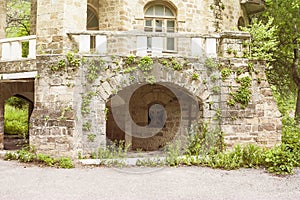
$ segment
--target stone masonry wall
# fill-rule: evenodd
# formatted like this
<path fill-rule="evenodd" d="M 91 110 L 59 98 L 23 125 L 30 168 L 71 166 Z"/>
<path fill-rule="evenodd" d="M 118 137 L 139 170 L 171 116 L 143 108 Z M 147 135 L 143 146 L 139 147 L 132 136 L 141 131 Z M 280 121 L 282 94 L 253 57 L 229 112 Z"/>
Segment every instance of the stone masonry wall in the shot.
<path fill-rule="evenodd" d="M 144 30 L 144 9 L 147 4 L 155 2 L 162 4 L 170 5 L 174 10 L 177 16 L 177 28 L 178 32 L 196 32 L 205 34 L 233 30 L 237 30 L 237 25 L 239 17 L 243 17 L 247 23 L 247 14 L 242 7 L 239 0 L 226 1 L 224 0 L 219 1 L 211 0 L 207 1 L 199 0 L 170 0 L 166 1 L 162 0 L 161 1 L 143 0 L 126 0 L 122 1 L 114 0 L 99 0 L 99 29 L 104 30 L 113 31 Z M 89 0 L 89 3 L 96 7 L 98 6 L 96 2 Z"/>
<path fill-rule="evenodd" d="M 5 32 L 6 24 L 6 1 L 0 1 L 0 38 L 5 38 L 6 34 Z"/>
<path fill-rule="evenodd" d="M 37 1 L 37 30 L 36 34 L 38 35 L 37 40 L 37 53 L 42 54 L 48 53 L 55 54 L 70 51 L 73 47 L 69 37 L 66 33 L 74 31 L 81 31 L 86 30 L 86 14 L 87 0 L 75 0 L 71 1 L 65 0 L 59 0 L 55 1 L 49 0 Z"/>
<path fill-rule="evenodd" d="M 70 156 L 74 157 L 74 150 L 76 147 L 76 133 L 75 124 L 76 114 L 74 111 L 74 98 L 76 98 L 75 93 L 81 93 L 77 91 L 74 82 L 75 78 L 78 74 L 77 68 L 68 66 L 62 67 L 56 70 L 52 67 L 57 67 L 59 61 L 66 60 L 65 56 L 57 56 L 45 55 L 37 57 L 37 68 L 39 76 L 36 80 L 35 99 L 35 105 L 34 110 L 31 116 L 30 123 L 32 128 L 30 130 L 30 145 L 35 146 L 39 152 L 53 155 L 54 156 Z"/>
<path fill-rule="evenodd" d="M 221 59 L 220 63 L 211 59 L 187 58 L 158 58 L 154 59 L 153 69 L 146 74 L 139 69 L 127 69 L 136 66 L 141 58 L 136 58 L 135 64 L 128 66 L 128 57 L 98 57 L 100 56 L 79 58 L 81 64 L 78 69 L 66 67 L 60 70 L 51 70 L 60 60 L 67 59 L 63 56 L 38 56 L 38 64 L 39 78 L 36 82 L 36 89 L 35 108 L 31 118 L 32 128 L 30 132 L 30 143 L 36 147 L 38 151 L 56 156 L 66 155 L 76 157 L 80 151 L 84 156 L 94 151 L 101 146 L 106 146 L 107 124 L 107 113 L 106 106 L 110 98 L 122 91 L 126 92 L 128 88 L 144 83 L 149 83 L 164 84 L 175 91 L 181 91 L 186 95 L 191 96 L 198 101 L 198 105 L 190 109 L 183 104 L 184 112 L 197 110 L 198 114 L 187 115 L 181 111 L 181 121 L 179 133 L 184 133 L 193 121 L 208 122 L 213 127 L 218 127 L 225 133 L 225 141 L 228 147 L 241 143 L 254 143 L 264 146 L 272 146 L 280 142 L 281 130 L 281 118 L 263 72 L 264 63 L 250 61 L 246 59 L 236 58 Z M 244 107 L 238 101 L 233 105 L 228 104 L 232 96 L 232 92 L 236 92 L 241 85 L 235 80 L 248 75 L 251 79 L 251 92 L 249 104 Z M 130 139 L 139 148 L 146 144 L 139 139 L 134 138 Z M 223 68 L 230 68 L 230 73 L 223 81 L 221 73 Z M 174 70 L 171 63 L 177 63 L 183 67 L 179 70 Z M 193 116 L 192 122 L 184 116 Z M 194 74 L 198 74 L 198 78 L 193 78 Z M 168 110 L 172 116 L 173 109 Z M 251 67 L 247 66 L 251 62 Z"/>
<path fill-rule="evenodd" d="M 228 147 L 238 143 L 240 144 L 249 143 L 257 144 L 263 146 L 271 147 L 275 144 L 281 142 L 281 115 L 277 108 L 277 106 L 272 95 L 272 91 L 266 79 L 264 71 L 265 66 L 265 62 L 259 61 L 252 61 L 245 59 L 225 59 L 221 61 L 221 66 L 232 70 L 232 72 L 223 82 L 222 80 L 220 109 L 222 110 L 222 119 L 220 122 L 222 130 L 225 134 L 225 140 Z M 244 77 L 250 77 L 252 81 L 250 86 L 251 96 L 249 104 L 244 109 L 242 104 L 236 103 L 233 105 L 229 105 L 229 102 L 232 97 L 231 93 L 236 91 L 241 87 L 241 83 L 238 83 L 237 80 Z"/>
<path fill-rule="evenodd" d="M 6 31 L 5 33 L 6 27 L 6 1 L 0 1 L 0 39 L 6 37 Z M 2 47 L 0 44 L 0 59 L 2 55 Z"/>
<path fill-rule="evenodd" d="M 37 0 L 31 0 L 31 10 L 30 15 L 31 13 L 30 20 L 30 34 L 32 35 L 36 35 L 36 28 L 37 12 Z"/>

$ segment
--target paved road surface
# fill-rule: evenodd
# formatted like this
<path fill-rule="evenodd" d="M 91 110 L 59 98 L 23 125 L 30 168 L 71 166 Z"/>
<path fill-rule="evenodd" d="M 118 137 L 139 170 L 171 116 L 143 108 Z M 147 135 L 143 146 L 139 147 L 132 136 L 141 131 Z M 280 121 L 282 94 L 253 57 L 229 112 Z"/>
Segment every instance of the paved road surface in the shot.
<path fill-rule="evenodd" d="M 86 200 L 93 199 L 116 199 L 127 200 L 162 199 L 173 200 L 180 199 L 184 200 L 193 199 L 202 200 L 213 199 L 244 200 L 242 199 L 257 200 L 280 199 L 284 200 L 291 199 L 300 200 L 300 171 L 298 168 L 295 175 L 283 178 L 270 175 L 262 170 L 244 169 L 233 171 L 214 170 L 207 168 L 190 167 L 174 168 L 128 168 L 124 169 L 102 168 L 77 168 L 68 170 L 51 168 L 41 168 L 34 166 L 28 166 L 14 162 L 9 162 L 0 160 L 0 200 L 51 200 L 69 199 L 73 200 L 82 199 Z"/>

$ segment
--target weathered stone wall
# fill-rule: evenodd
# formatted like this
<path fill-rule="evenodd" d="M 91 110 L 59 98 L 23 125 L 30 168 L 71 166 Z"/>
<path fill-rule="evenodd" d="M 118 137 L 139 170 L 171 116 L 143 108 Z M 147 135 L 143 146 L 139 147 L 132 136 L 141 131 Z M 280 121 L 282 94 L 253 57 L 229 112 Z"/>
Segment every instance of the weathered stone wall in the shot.
<path fill-rule="evenodd" d="M 0 4 L 0 38 L 5 38 L 6 36 L 5 30 L 6 26 L 6 1 L 1 1 Z"/>
<path fill-rule="evenodd" d="M 36 35 L 36 28 L 37 12 L 37 0 L 31 0 L 31 10 L 30 15 L 31 13 L 30 20 L 30 34 L 32 35 Z"/>
<path fill-rule="evenodd" d="M 36 32 L 38 36 L 37 41 L 37 52 L 41 54 L 47 53 L 54 54 L 59 53 L 66 52 L 70 51 L 73 47 L 70 39 L 67 34 L 68 33 L 74 31 L 82 31 L 86 29 L 86 18 L 87 0 L 72 0 L 74 1 L 60 0 L 55 1 L 49 0 L 42 1 L 38 1 L 37 4 L 37 32 Z"/>
<path fill-rule="evenodd" d="M 74 81 L 78 75 L 77 68 L 68 66 L 60 68 L 56 70 L 52 67 L 57 67 L 60 60 L 66 60 L 65 56 L 55 56 L 47 55 L 37 57 L 37 66 L 39 77 L 36 81 L 35 98 L 35 105 L 34 110 L 31 116 L 30 145 L 35 146 L 39 152 L 50 154 L 54 156 L 74 156 L 74 150 L 76 147 L 76 131 L 75 127 L 76 123 L 76 112 L 74 112 L 74 99 L 76 99 L 76 92 L 79 96 L 80 91 L 76 90 Z"/>
<path fill-rule="evenodd" d="M 215 62 L 211 59 L 179 58 L 155 58 L 151 70 L 146 73 L 137 68 L 140 58 L 136 58 L 135 62 L 128 65 L 128 57 L 86 57 L 78 69 L 67 67 L 61 70 L 51 70 L 51 66 L 55 66 L 61 60 L 66 58 L 62 56 L 39 56 L 38 63 L 39 78 L 36 83 L 35 109 L 31 119 L 32 128 L 30 132 L 30 142 L 41 152 L 54 155 L 70 155 L 76 158 L 78 151 L 85 155 L 94 151 L 101 146 L 105 146 L 111 134 L 107 132 L 113 130 L 121 134 L 114 139 L 127 140 L 133 144 L 133 148 L 143 148 L 149 150 L 158 149 L 174 137 L 173 127 L 177 135 L 184 135 L 193 122 L 207 122 L 213 127 L 219 127 L 224 134 L 225 141 L 228 147 L 241 143 L 254 143 L 264 146 L 272 146 L 280 142 L 281 132 L 281 119 L 264 74 L 264 63 L 251 61 L 239 58 L 223 59 Z M 115 122 L 106 120 L 112 120 L 110 110 L 107 110 L 110 99 L 116 95 L 127 101 L 121 94 L 127 93 L 141 84 L 149 84 L 149 80 L 154 86 L 153 91 L 150 85 L 140 91 L 129 106 L 133 121 L 140 125 L 147 124 L 147 104 L 165 102 L 168 119 L 166 126 L 159 135 L 146 139 L 125 136 L 124 131 L 117 130 Z M 236 92 L 240 86 L 237 78 L 249 76 L 251 80 L 249 104 L 244 106 L 237 102 L 233 106 L 228 103 L 232 97 L 232 92 Z M 162 87 L 158 85 L 163 85 L 175 92 L 177 97 L 181 98 L 178 103 L 173 97 L 173 102 L 167 106 L 172 95 L 167 92 L 158 92 Z M 221 72 L 225 67 L 231 70 L 228 76 L 222 78 Z M 188 96 L 197 102 L 192 108 L 190 102 L 184 103 Z M 177 63 L 184 68 L 180 70 L 174 70 L 171 63 Z M 120 114 L 124 113 L 123 107 L 119 107 Z M 250 68 L 248 63 L 253 63 Z M 126 116 L 123 121 L 126 123 Z M 125 130 L 129 127 L 125 125 Z M 128 131 L 134 130 L 129 128 Z"/>
<path fill-rule="evenodd" d="M 275 144 L 281 142 L 281 115 L 279 111 L 272 95 L 272 91 L 266 79 L 264 71 L 266 62 L 260 61 L 252 61 L 245 59 L 222 59 L 221 61 L 222 67 L 227 68 L 232 70 L 232 73 L 222 82 L 221 89 L 221 101 L 218 103 L 222 112 L 222 118 L 220 121 L 222 131 L 225 133 L 225 140 L 228 147 L 238 143 L 240 144 L 249 143 L 257 144 L 263 146 L 271 147 Z M 229 105 L 229 101 L 232 97 L 231 93 L 236 91 L 241 87 L 241 83 L 235 81 L 243 77 L 250 77 L 252 81 L 250 86 L 251 96 L 249 104 L 244 109 L 242 104 L 237 103 L 234 105 Z"/>
<path fill-rule="evenodd" d="M 6 37 L 6 1 L 0 1 L 0 39 Z M 0 59 L 2 56 L 2 47 L 0 44 Z"/>
<path fill-rule="evenodd" d="M 9 61 L 0 61 L 0 77 L 1 75 L 2 74 L 8 73 L 12 73 L 25 72 L 36 71 L 36 60 L 32 59 L 27 59 L 29 60 Z"/>
<path fill-rule="evenodd" d="M 247 24 L 247 14 L 242 7 L 239 0 L 227 1 L 217 1 L 211 0 L 207 1 L 197 0 L 189 1 L 191 0 L 175 0 L 163 1 L 141 0 L 126 0 L 122 1 L 114 0 L 100 0 L 99 3 L 91 0 L 88 2 L 96 8 L 98 5 L 99 21 L 99 29 L 113 31 L 144 30 L 144 9 L 147 4 L 150 3 L 156 2 L 165 4 L 173 8 L 177 16 L 177 28 L 178 32 L 194 32 L 206 34 L 209 33 L 226 31 L 231 30 L 237 30 L 237 25 L 239 17 L 243 17 Z"/>

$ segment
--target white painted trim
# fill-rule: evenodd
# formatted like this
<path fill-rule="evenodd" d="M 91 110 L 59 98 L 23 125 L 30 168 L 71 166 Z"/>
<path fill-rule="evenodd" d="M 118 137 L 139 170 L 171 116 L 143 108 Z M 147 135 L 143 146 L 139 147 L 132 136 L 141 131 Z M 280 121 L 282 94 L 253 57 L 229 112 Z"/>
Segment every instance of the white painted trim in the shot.
<path fill-rule="evenodd" d="M 29 36 L 25 36 L 12 38 L 8 38 L 0 39 L 0 43 L 16 42 L 17 41 L 26 41 L 36 39 L 36 35 L 31 35 Z"/>
<path fill-rule="evenodd" d="M 26 72 L 16 73 L 0 74 L 0 80 L 11 80 L 15 79 L 13 80 L 19 79 L 34 78 L 38 75 L 38 72 L 36 71 L 32 71 L 30 72 Z"/>

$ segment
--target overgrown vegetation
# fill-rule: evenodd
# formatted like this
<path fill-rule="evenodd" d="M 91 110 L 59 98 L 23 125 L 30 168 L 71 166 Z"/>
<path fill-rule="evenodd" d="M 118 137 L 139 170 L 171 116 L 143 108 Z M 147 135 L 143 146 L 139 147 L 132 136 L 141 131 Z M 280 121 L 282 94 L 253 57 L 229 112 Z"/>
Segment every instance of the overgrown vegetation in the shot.
<path fill-rule="evenodd" d="M 44 154 L 36 154 L 34 148 L 30 147 L 26 147 L 16 152 L 7 152 L 4 157 L 5 160 L 18 160 L 19 162 L 32 163 L 36 163 L 41 165 L 54 167 L 65 168 L 74 168 L 74 165 L 71 159 L 66 157 L 61 157 L 57 159 L 53 158 L 48 155 Z"/>

